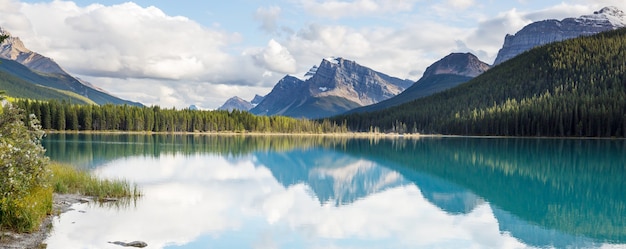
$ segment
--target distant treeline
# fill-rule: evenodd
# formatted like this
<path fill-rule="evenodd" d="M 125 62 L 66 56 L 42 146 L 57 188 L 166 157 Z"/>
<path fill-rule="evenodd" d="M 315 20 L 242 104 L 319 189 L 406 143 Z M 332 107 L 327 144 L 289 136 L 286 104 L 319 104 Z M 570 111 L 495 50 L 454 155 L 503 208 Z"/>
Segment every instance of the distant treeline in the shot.
<path fill-rule="evenodd" d="M 347 132 L 346 126 L 339 126 L 328 121 L 318 122 L 302 119 L 297 119 L 279 116 L 256 116 L 247 112 L 237 111 L 206 111 L 185 109 L 179 110 L 174 108 L 170 109 L 161 108 L 157 106 L 145 107 L 106 104 L 101 106 L 95 105 L 79 105 L 66 102 L 53 100 L 47 101 L 36 101 L 24 99 L 14 100 L 14 104 L 23 109 L 29 114 L 34 114 L 41 122 L 42 128 L 47 130 L 106 131 L 140 131 L 163 132 L 250 132 L 273 133 L 332 133 Z"/>
<path fill-rule="evenodd" d="M 363 131 L 377 130 L 385 131 L 469 135 L 538 136 L 620 137 L 626 137 L 626 28 L 589 37 L 584 37 L 548 45 L 534 49 L 495 67 L 474 79 L 453 89 L 381 111 L 341 116 L 331 119 L 339 122 L 346 122 L 350 130 Z"/>

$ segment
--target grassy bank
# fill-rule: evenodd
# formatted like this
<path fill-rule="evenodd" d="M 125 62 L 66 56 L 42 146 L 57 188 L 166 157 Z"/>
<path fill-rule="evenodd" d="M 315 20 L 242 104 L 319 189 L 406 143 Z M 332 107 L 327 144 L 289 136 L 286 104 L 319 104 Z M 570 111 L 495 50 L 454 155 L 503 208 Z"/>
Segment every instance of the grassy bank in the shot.
<path fill-rule="evenodd" d="M 110 198 L 136 197 L 141 195 L 141 194 L 136 185 L 132 184 L 125 180 L 116 180 L 100 179 L 86 171 L 82 170 L 78 170 L 71 166 L 58 163 L 50 163 L 50 169 L 52 173 L 51 184 L 55 193 L 66 194 L 78 194 L 95 197 L 99 199 Z"/>
<path fill-rule="evenodd" d="M 0 228 L 18 232 L 31 232 L 37 229 L 46 216 L 53 214 L 52 206 L 53 200 L 53 193 L 66 194 L 77 194 L 94 197 L 98 200 L 102 200 L 106 198 L 128 198 L 140 196 L 141 194 L 136 185 L 131 184 L 125 180 L 116 180 L 100 179 L 86 171 L 77 169 L 70 165 L 63 164 L 52 162 L 47 165 L 48 171 L 45 184 L 32 188 L 23 198 L 5 198 L 0 209 Z"/>

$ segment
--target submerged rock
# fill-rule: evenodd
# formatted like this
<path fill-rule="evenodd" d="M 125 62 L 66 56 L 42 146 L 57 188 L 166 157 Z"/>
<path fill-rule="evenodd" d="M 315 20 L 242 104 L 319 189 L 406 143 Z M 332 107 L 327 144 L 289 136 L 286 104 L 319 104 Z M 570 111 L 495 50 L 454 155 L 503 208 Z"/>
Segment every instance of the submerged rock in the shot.
<path fill-rule="evenodd" d="M 114 241 L 116 242 L 107 242 L 109 243 L 118 245 L 126 247 L 133 247 L 142 248 L 147 246 L 147 243 L 142 241 L 137 241 L 127 242 L 129 243 L 118 241 Z"/>

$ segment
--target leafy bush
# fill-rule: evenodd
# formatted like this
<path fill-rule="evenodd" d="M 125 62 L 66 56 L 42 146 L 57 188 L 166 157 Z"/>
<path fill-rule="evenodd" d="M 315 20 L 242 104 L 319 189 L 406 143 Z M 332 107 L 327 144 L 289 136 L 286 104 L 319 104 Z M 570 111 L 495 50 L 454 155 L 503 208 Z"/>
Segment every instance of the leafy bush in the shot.
<path fill-rule="evenodd" d="M 31 231 L 37 227 L 42 217 L 51 211 L 52 205 L 52 192 L 47 183 L 49 174 L 46 166 L 49 160 L 44 154 L 45 150 L 42 146 L 40 141 L 44 134 L 41 130 L 38 120 L 32 115 L 28 117 L 28 127 L 23 121 L 26 117 L 21 109 L 13 108 L 10 104 L 6 104 L 0 117 L 0 173 L 0 221 L 0 227 L 6 227 L 19 231 Z"/>

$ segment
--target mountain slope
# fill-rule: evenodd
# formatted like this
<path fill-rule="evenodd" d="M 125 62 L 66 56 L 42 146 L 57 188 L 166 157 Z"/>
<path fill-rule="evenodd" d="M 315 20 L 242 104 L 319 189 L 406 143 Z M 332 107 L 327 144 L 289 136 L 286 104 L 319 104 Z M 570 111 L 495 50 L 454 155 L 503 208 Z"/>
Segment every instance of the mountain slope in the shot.
<path fill-rule="evenodd" d="M 291 76 L 287 76 L 280 80 L 272 90 L 259 105 L 252 109 L 252 113 L 260 115 L 284 115 L 294 117 L 317 118 L 335 115 L 357 107 L 377 103 L 397 95 L 411 85 L 411 81 L 394 78 L 360 65 L 355 62 L 339 58 L 330 58 L 322 60 L 319 66 L 314 66 L 305 76 L 304 80 Z"/>
<path fill-rule="evenodd" d="M 376 104 L 354 109 L 347 113 L 370 112 L 380 110 L 405 103 L 416 99 L 424 97 L 452 88 L 473 78 L 487 71 L 491 66 L 481 61 L 471 53 L 453 53 L 430 65 L 422 77 L 414 84 L 403 92 L 396 96 Z"/>
<path fill-rule="evenodd" d="M 59 90 L 39 85 L 33 84 L 4 71 L 0 70 L 0 89 L 5 90 L 7 95 L 18 98 L 24 98 L 40 100 L 46 100 L 50 99 L 65 100 L 72 103 L 79 104 L 96 104 L 93 101 L 85 97 L 72 92 Z M 16 64 L 15 67 L 23 67 L 22 65 L 14 61 L 0 59 L 1 66 L 8 66 L 12 63 Z"/>
<path fill-rule="evenodd" d="M 0 28 L 0 35 L 5 35 L 10 36 L 0 44 L 0 58 L 4 61 L 14 61 L 25 67 L 19 67 L 11 63 L 0 63 L 0 71 L 33 84 L 39 85 L 59 90 L 72 92 L 85 97 L 98 104 L 104 104 L 108 103 L 117 104 L 124 104 L 141 106 L 140 103 L 124 100 L 109 94 L 87 82 L 81 80 L 72 76 L 66 72 L 55 62 L 49 58 L 27 49 L 18 37 L 14 37 L 4 29 Z M 22 91 L 23 97 L 36 99 L 37 94 L 33 93 L 31 97 L 28 92 Z"/>
<path fill-rule="evenodd" d="M 249 102 L 236 96 L 234 96 L 226 101 L 223 105 L 218 108 L 217 110 L 227 110 L 225 111 L 240 110 L 247 111 L 253 108 L 254 106 Z"/>
<path fill-rule="evenodd" d="M 578 37 L 591 35 L 606 31 L 612 30 L 626 26 L 626 16 L 624 12 L 614 7 L 607 7 L 595 12 L 591 15 L 586 15 L 576 18 L 567 18 L 561 21 L 555 20 L 546 20 L 532 23 L 526 26 L 514 35 L 506 35 L 503 47 L 499 52 L 493 65 L 497 65 L 535 47 L 554 42 Z"/>
<path fill-rule="evenodd" d="M 626 55 L 626 28 L 591 36 L 573 39 L 536 48 L 501 64 L 470 81 L 452 89 L 395 107 L 364 115 L 357 114 L 335 117 L 335 121 L 346 121 L 351 129 L 364 131 L 374 127 L 389 131 L 476 135 L 555 136 L 585 136 L 604 137 L 613 136 L 624 137 L 626 133 L 626 99 Z"/>

